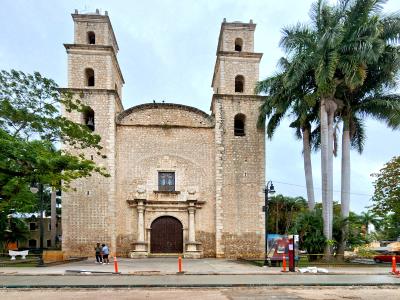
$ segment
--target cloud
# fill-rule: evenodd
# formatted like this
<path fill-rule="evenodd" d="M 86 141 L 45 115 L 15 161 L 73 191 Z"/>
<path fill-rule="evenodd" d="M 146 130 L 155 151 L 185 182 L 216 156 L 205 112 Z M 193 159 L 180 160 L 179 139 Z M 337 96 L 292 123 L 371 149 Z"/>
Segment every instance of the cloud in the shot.
<path fill-rule="evenodd" d="M 73 25 L 70 14 L 76 9 L 93 11 L 97 8 L 108 10 L 120 48 L 118 57 L 126 83 L 123 92 L 123 101 L 125 108 L 155 99 L 194 106 L 208 112 L 212 95 L 211 84 L 220 25 L 224 17 L 229 21 L 239 20 L 246 22 L 252 19 L 257 25 L 255 36 L 255 51 L 264 53 L 260 68 L 260 80 L 276 72 L 276 63 L 283 54 L 279 46 L 282 27 L 295 24 L 299 21 L 307 22 L 311 0 L 272 1 L 258 0 L 247 1 L 219 0 L 197 1 L 193 0 L 177 1 L 111 1 L 101 0 L 87 6 L 88 1 L 53 1 L 47 0 L 25 1 L 4 1 L 0 13 L 0 40 L 0 62 L 3 69 L 15 68 L 28 72 L 37 70 L 54 79 L 62 86 L 67 85 L 67 57 L 62 43 L 72 43 L 73 37 Z M 399 133 L 388 130 L 385 126 L 370 120 L 367 124 L 367 140 L 362 157 L 352 151 L 352 210 L 361 211 L 368 202 L 368 195 L 373 192 L 371 173 L 376 171 L 393 156 L 399 153 L 400 145 Z M 293 131 L 285 120 L 277 131 L 273 139 L 266 144 L 266 178 L 281 182 L 274 185 L 277 191 L 291 196 L 306 195 L 301 142 L 294 138 Z M 313 161 L 313 170 L 316 198 L 320 200 L 320 172 L 319 153 L 312 155 Z M 334 189 L 340 191 L 340 156 L 334 160 Z M 391 0 L 386 7 L 390 10 L 398 9 L 398 2 Z M 335 192 L 335 199 L 340 200 L 340 193 Z"/>

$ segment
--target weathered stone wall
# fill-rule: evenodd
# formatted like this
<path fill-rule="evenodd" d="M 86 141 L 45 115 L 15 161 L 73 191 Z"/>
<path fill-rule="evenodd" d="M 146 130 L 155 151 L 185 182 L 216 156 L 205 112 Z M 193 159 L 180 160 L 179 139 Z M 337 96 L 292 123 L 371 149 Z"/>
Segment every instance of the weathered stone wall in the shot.
<path fill-rule="evenodd" d="M 224 22 L 221 26 L 221 30 L 218 47 L 216 64 L 215 66 L 212 85 L 215 94 L 236 94 L 253 95 L 255 86 L 259 78 L 259 64 L 262 54 L 260 53 L 254 53 L 254 36 L 255 24 L 249 23 L 241 23 L 237 22 L 229 23 Z M 235 77 L 239 75 L 244 76 L 244 88 L 243 92 L 235 92 Z M 243 42 L 242 51 L 235 51 L 235 42 L 236 38 L 241 38 Z"/>
<path fill-rule="evenodd" d="M 235 22 L 231 23 L 224 22 L 221 26 L 217 56 L 213 79 L 214 94 L 212 104 L 212 111 L 215 116 L 215 143 L 216 155 L 215 159 L 216 181 L 216 257 L 263 257 L 264 249 L 264 216 L 262 211 L 265 164 L 264 155 L 264 130 L 257 129 L 256 125 L 258 117 L 261 98 L 254 95 L 254 89 L 259 77 L 259 64 L 262 54 L 254 52 L 254 36 L 255 24 Z M 234 136 L 234 117 L 239 113 L 245 115 L 245 136 Z M 236 75 L 242 75 L 244 79 L 244 92 L 235 92 L 235 79 Z M 241 51 L 235 51 L 235 38 L 241 38 L 243 42 Z"/>
<path fill-rule="evenodd" d="M 259 58 L 256 57 L 252 58 L 245 57 L 241 57 L 239 55 L 235 56 L 221 56 L 219 59 L 220 64 L 219 69 L 220 71 L 218 75 L 219 81 L 217 85 L 218 87 L 218 94 L 245 94 L 250 95 L 254 94 L 254 89 L 258 80 L 259 68 Z M 244 90 L 240 93 L 235 91 L 235 77 L 241 74 L 244 78 Z"/>
<path fill-rule="evenodd" d="M 87 159 L 92 159 L 99 165 L 105 167 L 110 176 L 106 178 L 98 174 L 94 174 L 90 177 L 74 181 L 72 187 L 77 190 L 63 193 L 63 216 L 62 220 L 63 228 L 62 246 L 67 256 L 93 256 L 93 248 L 97 242 L 109 244 L 111 252 L 115 252 L 117 239 L 116 232 L 115 180 L 116 176 L 115 160 L 116 114 L 123 110 L 120 98 L 123 81 L 116 56 L 118 48 L 108 16 L 104 16 L 96 14 L 73 14 L 74 26 L 74 45 L 65 44 L 68 55 L 68 87 L 75 96 L 85 104 L 90 106 L 95 112 L 94 119 L 95 133 L 101 136 L 102 153 L 107 158 L 102 158 L 92 149 L 81 150 Z M 93 68 L 95 75 L 95 87 L 87 87 L 85 68 Z M 64 111 L 64 115 L 74 121 L 84 123 L 83 113 L 68 113 Z M 96 33 L 96 45 L 88 45 L 87 34 L 89 30 Z M 78 154 L 77 150 L 64 145 L 65 150 Z"/>
<path fill-rule="evenodd" d="M 258 108 L 261 103 L 260 97 L 253 96 L 214 95 L 213 104 L 213 110 L 216 120 L 216 216 L 217 256 L 226 257 L 262 257 L 264 250 L 264 216 L 262 210 L 263 203 L 264 171 L 264 131 L 256 128 L 256 123 L 258 116 Z M 234 118 L 237 113 L 245 114 L 245 136 L 234 136 Z"/>
<path fill-rule="evenodd" d="M 74 44 L 89 44 L 88 37 L 88 32 L 93 31 L 95 34 L 95 45 L 105 45 L 112 46 L 118 52 L 118 47 L 111 24 L 108 16 L 104 15 L 96 14 L 74 14 L 72 15 L 74 22 Z"/>
<path fill-rule="evenodd" d="M 200 231 L 196 231 L 196 238 L 197 242 L 201 242 L 202 243 L 203 257 L 216 257 L 216 237 L 215 232 Z"/>
<path fill-rule="evenodd" d="M 120 76 L 117 69 L 117 62 L 112 53 L 109 49 L 96 49 L 96 51 L 88 49 L 73 48 L 68 50 L 68 83 L 69 87 L 95 89 L 114 89 L 117 85 L 118 94 L 121 95 L 122 78 Z M 88 67 L 94 69 L 95 81 L 95 85 L 92 87 L 88 87 L 87 84 L 85 71 Z"/>
<path fill-rule="evenodd" d="M 178 105 L 164 104 L 153 105 L 151 104 L 142 109 L 135 109 L 121 118 L 117 127 L 117 142 L 116 146 L 117 158 L 117 236 L 131 236 L 135 241 L 137 232 L 137 212 L 135 208 L 130 208 L 126 200 L 133 198 L 138 186 L 144 186 L 146 190 L 146 199 L 153 203 L 145 212 L 146 243 L 150 238 L 149 231 L 152 221 L 159 216 L 166 215 L 175 217 L 182 222 L 184 230 L 184 243 L 187 239 L 188 213 L 186 205 L 189 189 L 195 189 L 197 200 L 203 202 L 196 210 L 195 216 L 196 232 L 204 232 L 208 234 L 207 238 L 214 233 L 215 229 L 214 200 L 215 195 L 214 182 L 214 133 L 211 119 L 205 114 L 193 108 L 182 107 Z M 158 171 L 170 171 L 175 172 L 175 189 L 178 193 L 158 193 Z M 121 244 L 121 252 L 132 250 L 132 246 L 125 244 Z M 215 251 L 211 249 L 207 253 L 211 254 Z M 207 240 L 208 246 L 213 243 Z M 167 123 L 171 126 L 163 126 Z M 160 108 L 164 105 L 165 109 Z"/>
<path fill-rule="evenodd" d="M 86 158 L 93 159 L 96 163 L 105 167 L 111 176 L 107 178 L 97 174 L 87 178 L 74 181 L 72 186 L 76 191 L 63 192 L 63 208 L 62 213 L 63 239 L 62 241 L 63 249 L 69 256 L 91 256 L 92 254 L 94 245 L 98 242 L 106 242 L 111 248 L 115 250 L 115 206 L 115 130 L 116 126 L 114 117 L 118 101 L 115 92 L 111 91 L 93 90 L 82 90 L 79 92 L 75 90 L 75 96 L 80 98 L 85 104 L 91 106 L 95 111 L 95 132 L 101 136 L 102 154 L 108 155 L 106 159 L 102 158 L 96 154 L 94 150 L 84 150 Z M 64 114 L 69 118 L 77 122 L 82 122 L 83 118 L 81 113 L 77 113 L 69 114 L 65 112 Z M 78 151 L 65 146 L 65 150 L 76 153 Z"/>
<path fill-rule="evenodd" d="M 118 116 L 117 122 L 122 125 L 141 126 L 139 125 L 149 126 L 176 127 L 203 128 L 214 128 L 213 118 L 200 110 L 189 106 L 167 103 L 151 103 L 149 104 L 145 104 L 133 107 L 127 110 Z"/>
<path fill-rule="evenodd" d="M 243 42 L 242 47 L 242 52 L 254 52 L 254 38 L 255 24 L 243 23 L 222 23 L 222 29 L 221 33 L 222 35 L 221 40 L 220 47 L 219 51 L 235 51 L 235 42 L 236 38 L 241 38 Z"/>
<path fill-rule="evenodd" d="M 91 256 L 96 242 L 108 243 L 113 254 L 127 256 L 138 236 L 138 213 L 133 201 L 139 186 L 146 188 L 144 195 L 146 201 L 144 208 L 145 240 L 150 247 L 151 223 L 158 217 L 167 215 L 177 218 L 182 223 L 184 243 L 189 239 L 188 199 L 195 197 L 195 225 L 196 241 L 201 242 L 204 257 L 262 257 L 264 250 L 264 215 L 262 211 L 264 179 L 264 131 L 256 128 L 260 97 L 252 96 L 258 77 L 258 65 L 262 54 L 253 53 L 255 24 L 223 23 L 213 83 L 215 93 L 212 104 L 212 116 L 192 107 L 167 103 L 156 103 L 140 105 L 124 111 L 120 100 L 123 79 L 116 57 L 118 48 L 108 16 L 74 14 L 75 28 L 75 45 L 65 45 L 68 55 L 68 85 L 72 92 L 95 111 L 95 130 L 102 138 L 103 153 L 108 157 L 104 160 L 89 150 L 85 150 L 85 156 L 106 167 L 111 177 L 106 178 L 96 174 L 91 177 L 74 182 L 75 192 L 63 193 L 63 250 L 70 256 Z M 161 170 L 175 172 L 175 193 L 158 192 L 158 174 Z M 234 136 L 234 116 L 239 113 L 246 115 L 245 136 Z M 92 68 L 95 73 L 95 87 L 86 87 L 85 68 Z M 244 75 L 245 81 L 243 93 L 234 93 L 236 75 Z M 242 52 L 234 52 L 234 42 L 237 37 L 244 39 Z M 87 45 L 87 31 L 96 32 L 96 45 Z M 66 116 L 78 122 L 84 122 L 81 113 L 66 114 Z M 194 189 L 195 195 L 188 193 Z"/>

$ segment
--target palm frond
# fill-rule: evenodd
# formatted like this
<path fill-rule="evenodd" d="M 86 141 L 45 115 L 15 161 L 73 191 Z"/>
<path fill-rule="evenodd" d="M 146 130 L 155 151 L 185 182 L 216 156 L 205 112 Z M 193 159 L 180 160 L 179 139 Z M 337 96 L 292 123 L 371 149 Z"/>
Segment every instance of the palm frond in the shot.
<path fill-rule="evenodd" d="M 267 136 L 270 140 L 272 138 L 277 128 L 284 117 L 284 114 L 278 113 L 276 113 L 272 115 L 268 122 L 266 129 Z"/>
<path fill-rule="evenodd" d="M 307 25 L 300 23 L 295 24 L 297 25 L 284 27 L 282 30 L 282 37 L 278 45 L 283 48 L 287 53 L 296 52 L 298 53 L 308 48 L 313 48 L 315 36 L 310 28 Z"/>
<path fill-rule="evenodd" d="M 381 38 L 388 42 L 389 43 L 396 45 L 396 44 L 400 43 L 400 11 L 398 11 L 387 15 L 383 16 L 381 22 L 383 26 L 383 28 L 381 34 Z"/>
<path fill-rule="evenodd" d="M 319 122 L 316 127 L 311 131 L 310 138 L 311 149 L 315 152 L 319 150 L 320 149 L 321 141 L 321 128 Z"/>
<path fill-rule="evenodd" d="M 396 129 L 400 128 L 400 94 L 392 94 L 390 95 L 375 95 L 372 97 L 366 99 L 356 107 L 358 113 L 360 117 L 370 116 L 378 120 L 386 123 L 389 128 Z"/>
<path fill-rule="evenodd" d="M 357 152 L 361 154 L 363 151 L 366 138 L 365 128 L 365 124 L 363 120 L 354 115 L 353 114 L 350 118 L 350 136 L 351 146 L 352 148 L 357 150 Z"/>

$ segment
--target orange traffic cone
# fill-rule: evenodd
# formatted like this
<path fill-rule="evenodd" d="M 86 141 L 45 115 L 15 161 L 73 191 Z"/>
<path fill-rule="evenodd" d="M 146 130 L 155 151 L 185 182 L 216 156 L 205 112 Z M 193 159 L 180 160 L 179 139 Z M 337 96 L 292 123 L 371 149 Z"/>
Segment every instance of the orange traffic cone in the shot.
<path fill-rule="evenodd" d="M 394 256 L 392 256 L 392 273 L 395 274 L 397 273 L 396 268 L 396 257 Z"/>
<path fill-rule="evenodd" d="M 182 258 L 180 255 L 178 258 L 178 273 L 181 274 L 182 274 Z"/>
<path fill-rule="evenodd" d="M 114 267 L 115 273 L 118 273 L 118 263 L 117 258 L 118 257 L 114 256 Z"/>
<path fill-rule="evenodd" d="M 282 268 L 282 272 L 287 272 L 286 269 L 287 265 L 286 264 L 286 260 L 285 255 L 283 255 Z"/>

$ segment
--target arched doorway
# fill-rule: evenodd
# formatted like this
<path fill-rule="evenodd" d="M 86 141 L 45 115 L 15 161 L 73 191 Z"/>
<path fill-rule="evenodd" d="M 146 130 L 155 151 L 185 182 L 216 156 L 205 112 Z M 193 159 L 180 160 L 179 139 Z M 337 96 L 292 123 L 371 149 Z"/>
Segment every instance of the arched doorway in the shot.
<path fill-rule="evenodd" d="M 151 253 L 183 253 L 183 227 L 180 221 L 173 217 L 167 216 L 163 216 L 154 220 L 151 225 Z"/>

